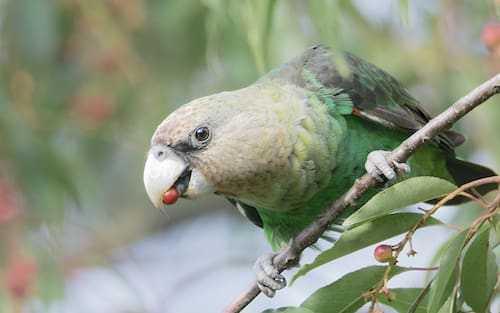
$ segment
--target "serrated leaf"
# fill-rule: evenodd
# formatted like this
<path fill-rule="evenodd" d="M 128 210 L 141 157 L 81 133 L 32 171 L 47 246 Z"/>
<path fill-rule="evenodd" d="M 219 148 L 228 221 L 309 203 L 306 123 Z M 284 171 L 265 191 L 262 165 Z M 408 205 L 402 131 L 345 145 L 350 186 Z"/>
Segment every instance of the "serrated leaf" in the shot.
<path fill-rule="evenodd" d="M 401 313 L 406 313 L 415 301 L 421 294 L 423 292 L 423 288 L 391 288 L 389 291 L 395 295 L 395 299 L 389 302 L 387 297 L 379 297 L 380 302 L 389 306 Z M 424 297 L 414 312 L 419 313 L 426 313 L 427 301 L 428 297 Z"/>
<path fill-rule="evenodd" d="M 299 277 L 304 275 L 311 270 L 336 259 L 376 243 L 407 231 L 422 217 L 422 214 L 416 213 L 398 213 L 381 217 L 344 232 L 333 247 L 323 252 L 316 257 L 313 263 L 304 265 L 291 280 L 291 284 Z M 422 227 L 427 226 L 438 225 L 442 223 L 434 218 L 430 217 Z"/>
<path fill-rule="evenodd" d="M 366 303 L 362 293 L 375 287 L 382 277 L 386 269 L 386 266 L 371 266 L 347 274 L 338 280 L 326 286 L 319 289 L 303 302 L 300 307 L 309 309 L 316 313 L 320 313 L 324 312 L 328 313 L 332 312 L 343 313 L 355 312 Z M 390 278 L 407 271 L 411 269 L 395 266 L 390 273 Z"/>
<path fill-rule="evenodd" d="M 268 309 L 264 311 L 260 312 L 263 313 L 316 313 L 306 308 L 294 307 L 280 307 L 282 308 L 272 309 Z"/>
<path fill-rule="evenodd" d="M 439 178 L 427 176 L 421 176 L 407 179 L 388 188 L 380 192 L 373 197 L 365 204 L 361 208 L 355 212 L 344 221 L 343 226 L 347 229 L 354 227 L 359 224 L 390 213 L 394 211 L 410 205 L 438 198 L 448 194 L 458 188 L 454 184 Z"/>
<path fill-rule="evenodd" d="M 470 229 L 466 229 L 455 236 L 446 249 L 441 259 L 440 265 L 430 292 L 430 297 L 428 311 L 430 313 L 437 313 L 453 292 L 456 274 L 456 266 L 466 241 Z"/>
<path fill-rule="evenodd" d="M 489 243 L 490 223 L 488 226 L 481 228 L 472 241 L 464 255 L 462 263 L 461 288 L 463 296 L 467 304 L 476 312 L 487 312 L 488 304 L 496 282 L 497 270 L 494 256 L 492 252 L 489 248 Z"/>

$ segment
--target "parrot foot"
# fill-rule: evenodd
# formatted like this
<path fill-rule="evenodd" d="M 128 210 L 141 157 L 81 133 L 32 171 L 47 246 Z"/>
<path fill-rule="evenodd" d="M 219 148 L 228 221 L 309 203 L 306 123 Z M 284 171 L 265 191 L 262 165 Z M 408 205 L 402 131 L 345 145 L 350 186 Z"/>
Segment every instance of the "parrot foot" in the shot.
<path fill-rule="evenodd" d="M 279 254 L 277 253 L 271 253 L 262 256 L 258 258 L 254 266 L 254 270 L 256 275 L 257 284 L 260 290 L 267 296 L 271 298 L 275 295 L 276 291 L 285 287 L 287 283 L 285 277 L 279 273 L 273 262 L 274 258 Z"/>
<path fill-rule="evenodd" d="M 389 151 L 377 150 L 369 153 L 365 164 L 365 168 L 367 172 L 379 182 L 384 182 L 384 177 L 388 180 L 396 179 L 397 172 L 401 172 L 410 173 L 410 166 L 406 163 L 392 162 L 392 166 L 386 157 L 391 153 Z"/>

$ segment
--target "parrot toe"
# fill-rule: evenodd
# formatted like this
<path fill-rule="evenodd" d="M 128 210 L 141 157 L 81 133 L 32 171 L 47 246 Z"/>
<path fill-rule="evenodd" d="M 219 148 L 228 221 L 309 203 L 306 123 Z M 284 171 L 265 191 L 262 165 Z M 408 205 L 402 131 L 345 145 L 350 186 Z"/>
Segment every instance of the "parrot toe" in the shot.
<path fill-rule="evenodd" d="M 392 162 L 392 167 L 387 158 L 390 152 L 381 150 L 377 150 L 369 153 L 365 164 L 365 168 L 370 175 L 380 182 L 384 182 L 384 177 L 388 180 L 394 179 L 397 175 L 397 171 L 406 173 L 410 172 L 410 168 L 408 164 L 396 162 Z"/>
<path fill-rule="evenodd" d="M 286 280 L 284 276 L 280 274 L 274 265 L 273 262 L 274 257 L 278 254 L 272 253 L 259 257 L 254 266 L 257 283 L 260 289 L 266 296 L 271 297 L 275 295 L 276 290 L 283 289 L 286 285 Z"/>

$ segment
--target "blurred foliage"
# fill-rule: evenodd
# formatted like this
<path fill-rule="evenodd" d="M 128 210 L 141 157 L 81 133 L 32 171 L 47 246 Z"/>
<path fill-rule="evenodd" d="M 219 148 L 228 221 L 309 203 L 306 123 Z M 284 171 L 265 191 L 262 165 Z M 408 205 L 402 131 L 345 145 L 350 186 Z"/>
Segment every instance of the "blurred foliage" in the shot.
<path fill-rule="evenodd" d="M 6 310 L 18 308 L 33 296 L 49 300 L 62 294 L 64 277 L 80 266 L 103 262 L 107 251 L 162 226 L 157 212 L 151 209 L 142 187 L 142 167 L 149 139 L 155 127 L 169 112 L 190 99 L 223 90 L 229 90 L 249 84 L 271 67 L 286 61 L 310 45 L 321 42 L 339 50 L 348 50 L 384 68 L 406 84 L 432 112 L 437 113 L 484 80 L 500 70 L 500 31 L 494 1 L 357 1 L 335 0 L 307 1 L 246 0 L 242 1 L 216 0 L 156 1 L 150 0 L 0 0 L 0 286 L 0 307 Z M 500 108 L 496 99 L 479 108 L 458 125 L 471 139 L 461 152 L 464 156 L 479 151 L 488 154 L 492 167 L 499 168 L 500 156 L 499 126 Z M 172 209 L 169 221 L 189 212 L 189 204 L 185 203 Z"/>

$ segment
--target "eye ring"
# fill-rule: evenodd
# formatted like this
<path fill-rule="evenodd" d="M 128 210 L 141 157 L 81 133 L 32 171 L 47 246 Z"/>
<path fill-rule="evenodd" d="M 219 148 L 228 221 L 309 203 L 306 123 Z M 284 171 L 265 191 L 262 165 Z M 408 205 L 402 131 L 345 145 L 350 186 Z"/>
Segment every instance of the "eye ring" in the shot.
<path fill-rule="evenodd" d="M 194 135 L 195 138 L 198 142 L 203 143 L 209 140 L 210 138 L 210 133 L 209 128 L 205 126 L 201 126 L 195 130 Z"/>

